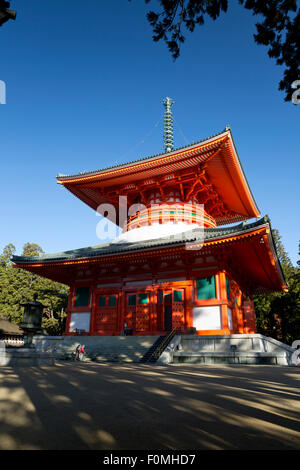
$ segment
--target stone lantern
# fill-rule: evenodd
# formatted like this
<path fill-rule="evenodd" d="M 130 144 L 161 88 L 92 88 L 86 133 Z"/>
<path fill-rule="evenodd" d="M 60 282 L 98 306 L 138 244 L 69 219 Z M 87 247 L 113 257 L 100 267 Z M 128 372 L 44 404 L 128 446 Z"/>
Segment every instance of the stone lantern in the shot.
<path fill-rule="evenodd" d="M 25 332 L 26 340 L 24 347 L 30 348 L 34 348 L 33 341 L 32 343 L 34 334 L 42 331 L 42 318 L 43 310 L 45 307 L 41 302 L 37 301 L 38 294 L 34 293 L 34 300 L 20 305 L 24 307 L 23 320 L 20 326 Z"/>
<path fill-rule="evenodd" d="M 11 366 L 20 366 L 24 367 L 28 366 L 32 366 L 55 365 L 54 353 L 48 350 L 44 351 L 39 347 L 35 347 L 33 343 L 33 335 L 42 332 L 42 318 L 43 310 L 45 307 L 42 303 L 37 301 L 37 294 L 34 294 L 34 300 L 20 305 L 24 307 L 23 320 L 19 326 L 21 327 L 25 334 L 25 344 L 21 347 L 4 348 L 0 349 L 0 365 Z"/>

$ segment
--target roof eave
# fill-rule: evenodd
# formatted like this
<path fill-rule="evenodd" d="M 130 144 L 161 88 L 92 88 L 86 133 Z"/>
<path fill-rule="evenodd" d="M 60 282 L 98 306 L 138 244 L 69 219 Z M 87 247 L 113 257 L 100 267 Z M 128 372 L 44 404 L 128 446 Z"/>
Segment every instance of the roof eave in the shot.
<path fill-rule="evenodd" d="M 192 144 L 178 148 L 170 152 L 166 152 L 152 156 L 136 160 L 126 163 L 92 171 L 86 172 L 70 175 L 57 175 L 56 179 L 57 179 L 58 184 L 67 184 L 69 180 L 78 179 L 82 179 L 100 175 L 107 172 L 114 171 L 118 169 L 129 168 L 138 164 L 154 161 L 161 158 L 173 156 L 180 152 L 188 150 L 192 150 L 200 145 L 205 145 L 209 143 L 217 138 L 221 138 L 230 132 L 226 128 L 225 130 L 210 137 Z"/>

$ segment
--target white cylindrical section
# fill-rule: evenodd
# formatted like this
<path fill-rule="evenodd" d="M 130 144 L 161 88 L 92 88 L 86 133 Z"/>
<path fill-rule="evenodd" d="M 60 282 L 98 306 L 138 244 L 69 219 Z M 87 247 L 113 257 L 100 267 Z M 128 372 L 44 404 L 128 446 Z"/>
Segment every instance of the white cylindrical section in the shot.
<path fill-rule="evenodd" d="M 121 234 L 118 238 L 117 238 L 111 243 L 120 243 L 124 242 L 131 243 L 167 237 L 179 235 L 184 232 L 191 231 L 195 226 L 181 222 L 177 224 L 171 223 L 160 224 L 156 223 L 150 226 L 144 226 L 130 230 Z"/>

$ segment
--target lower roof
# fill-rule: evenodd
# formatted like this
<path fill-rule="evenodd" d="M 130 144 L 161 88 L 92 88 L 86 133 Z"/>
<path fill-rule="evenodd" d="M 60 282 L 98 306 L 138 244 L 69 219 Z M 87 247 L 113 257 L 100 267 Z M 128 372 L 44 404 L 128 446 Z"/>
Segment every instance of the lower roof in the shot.
<path fill-rule="evenodd" d="M 235 270 L 243 270 L 249 278 L 253 292 L 259 292 L 286 289 L 286 284 L 277 254 L 268 217 L 267 216 L 253 223 L 242 223 L 233 226 L 203 229 L 197 228 L 183 234 L 180 240 L 169 237 L 137 242 L 109 243 L 51 254 L 43 254 L 33 257 L 13 256 L 12 260 L 18 268 L 22 268 L 51 279 L 70 284 L 70 269 L 77 264 L 104 263 L 111 261 L 124 260 L 124 257 L 137 258 L 148 253 L 155 256 L 158 251 L 183 249 L 187 243 L 192 243 L 201 254 L 202 242 L 204 248 L 210 247 L 214 250 L 220 247 L 229 247 L 229 265 L 235 266 Z"/>
<path fill-rule="evenodd" d="M 113 243 L 113 242 L 101 244 L 95 246 L 80 248 L 52 254 L 46 254 L 42 253 L 37 256 L 27 257 L 14 255 L 11 260 L 17 264 L 34 264 L 59 262 L 67 260 L 73 260 L 91 258 L 137 251 L 158 247 L 178 245 L 185 243 L 191 243 L 204 238 L 204 242 L 213 240 L 224 239 L 233 235 L 238 236 L 268 223 L 268 218 L 265 217 L 253 223 L 242 223 L 232 226 L 216 228 L 207 228 L 203 229 L 199 228 L 192 229 L 182 234 L 179 240 L 171 236 L 149 240 L 133 242 Z"/>

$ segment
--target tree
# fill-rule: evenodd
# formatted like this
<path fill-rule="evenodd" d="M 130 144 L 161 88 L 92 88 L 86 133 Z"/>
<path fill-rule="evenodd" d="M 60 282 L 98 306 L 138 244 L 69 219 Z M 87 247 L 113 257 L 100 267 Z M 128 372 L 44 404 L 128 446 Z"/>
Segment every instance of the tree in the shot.
<path fill-rule="evenodd" d="M 5 267 L 10 266 L 12 265 L 11 258 L 14 254 L 16 250 L 15 246 L 11 243 L 4 247 L 3 251 L 0 257 L 0 264 Z"/>
<path fill-rule="evenodd" d="M 255 307 L 257 322 L 257 328 L 258 332 L 284 342 L 290 344 L 295 340 L 300 338 L 300 271 L 299 267 L 294 267 L 282 243 L 279 231 L 273 228 L 272 232 L 275 245 L 279 260 L 286 280 L 288 285 L 288 292 L 284 293 L 276 292 L 260 296 L 253 296 Z M 300 266 L 299 260 L 298 265 Z"/>
<path fill-rule="evenodd" d="M 23 314 L 23 308 L 19 305 L 33 299 L 35 291 L 38 295 L 38 300 L 46 306 L 44 310 L 42 325 L 50 335 L 60 335 L 64 330 L 64 325 L 66 317 L 66 309 L 68 297 L 68 287 L 64 285 L 33 274 L 24 270 L 15 268 L 10 261 L 11 256 L 15 253 L 15 248 L 13 244 L 9 244 L 4 248 L 0 258 L 0 317 L 4 317 L 17 324 L 21 322 Z M 24 245 L 22 256 L 37 256 L 44 251 L 39 245 L 32 243 L 28 243 Z"/>
<path fill-rule="evenodd" d="M 300 78 L 300 7 L 297 11 L 297 0 L 238 0 L 238 2 L 255 15 L 260 15 L 263 19 L 256 24 L 257 33 L 253 35 L 256 44 L 268 46 L 268 57 L 276 59 L 277 64 L 285 67 L 283 77 L 279 84 L 279 89 L 286 92 L 285 100 L 290 102 L 292 93 L 291 88 L 293 82 Z M 180 54 L 180 46 L 185 40 L 183 29 L 193 32 L 196 26 L 203 26 L 206 16 L 216 20 L 222 12 L 226 13 L 228 9 L 228 0 L 159 0 L 161 7 L 161 12 L 149 11 L 147 15 L 148 20 L 153 29 L 153 41 L 164 39 L 174 59 L 178 58 Z M 145 0 L 146 4 L 152 0 Z"/>
<path fill-rule="evenodd" d="M 40 256 L 38 255 L 44 253 L 43 249 L 38 245 L 34 243 L 26 243 L 23 248 L 23 251 L 22 256 L 28 257 L 35 256 Z"/>
<path fill-rule="evenodd" d="M 15 20 L 16 18 L 16 11 L 13 10 L 9 10 L 10 4 L 10 2 L 4 0 L 0 0 L 0 26 L 1 26 L 5 23 L 11 19 Z"/>

